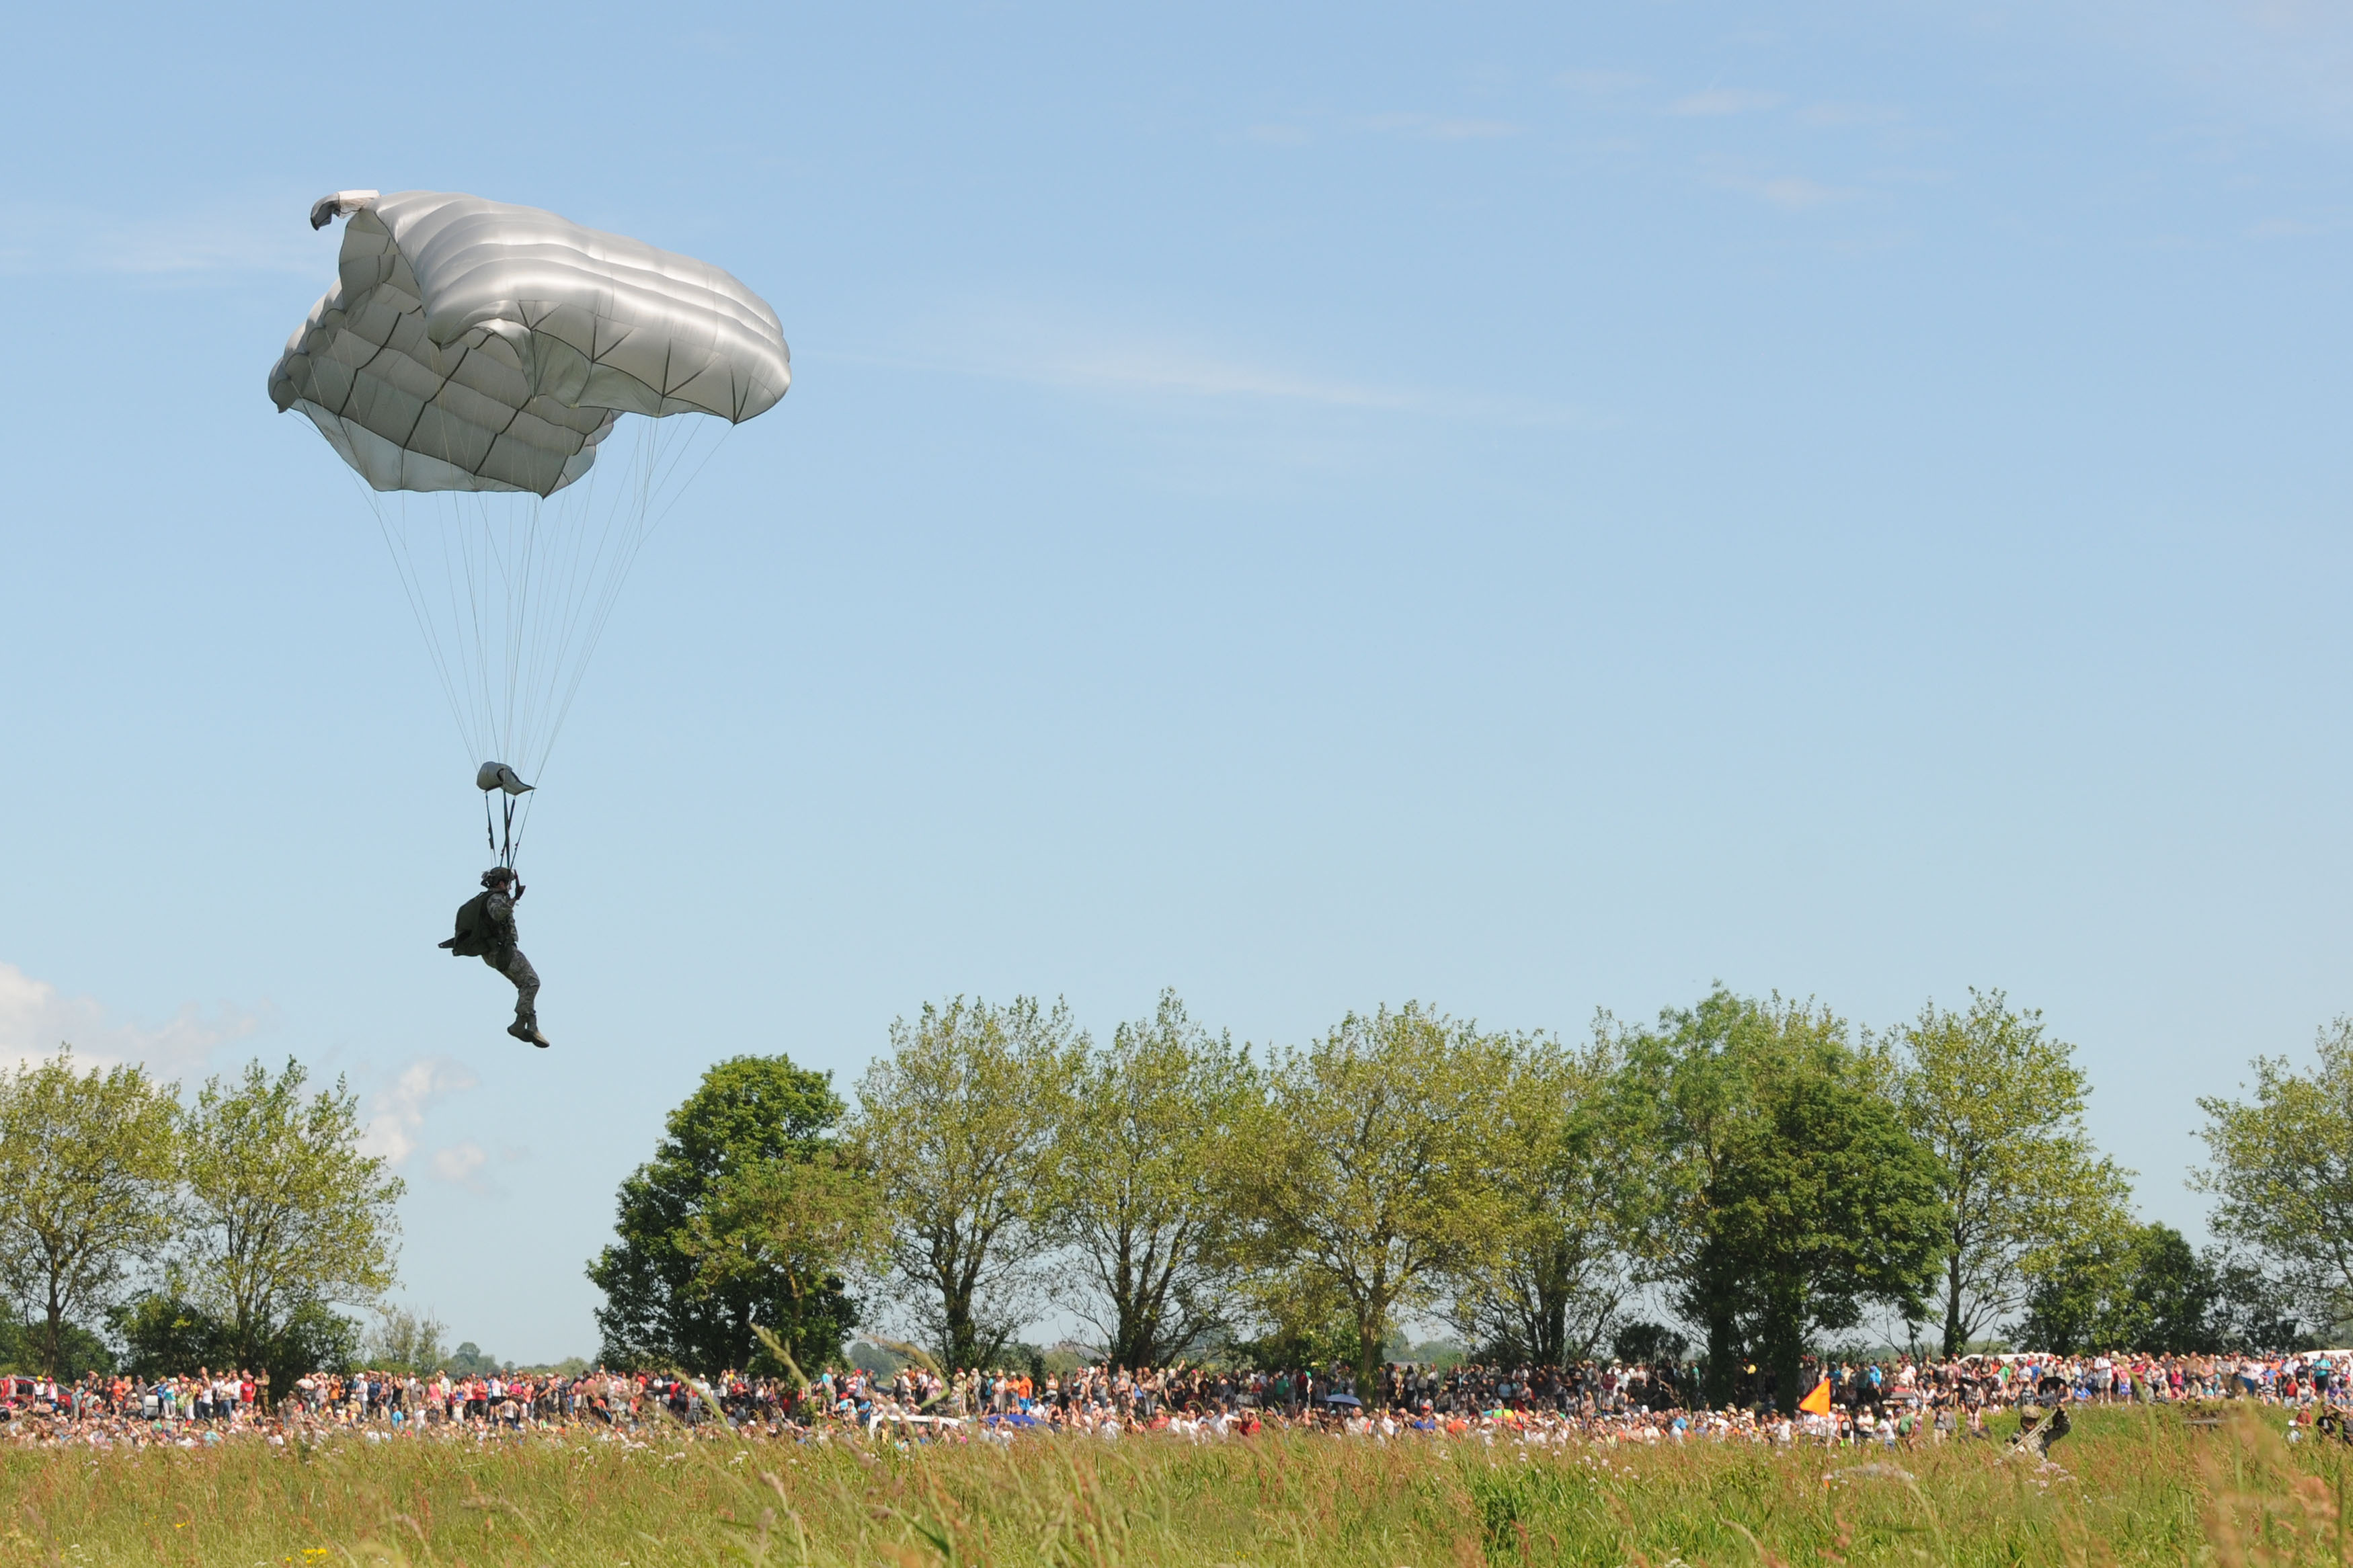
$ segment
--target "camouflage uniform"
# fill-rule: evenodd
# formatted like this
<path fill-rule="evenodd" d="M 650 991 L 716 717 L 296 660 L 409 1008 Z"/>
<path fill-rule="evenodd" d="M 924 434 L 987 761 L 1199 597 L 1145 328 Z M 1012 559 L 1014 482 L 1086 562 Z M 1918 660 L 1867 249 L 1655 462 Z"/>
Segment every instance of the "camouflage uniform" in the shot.
<path fill-rule="evenodd" d="M 526 1028 L 536 1028 L 535 1002 L 541 981 L 525 955 L 521 952 L 512 898 L 495 887 L 489 891 L 484 909 L 492 935 L 489 948 L 482 955 L 486 964 L 506 976 L 517 988 L 516 1023 Z"/>

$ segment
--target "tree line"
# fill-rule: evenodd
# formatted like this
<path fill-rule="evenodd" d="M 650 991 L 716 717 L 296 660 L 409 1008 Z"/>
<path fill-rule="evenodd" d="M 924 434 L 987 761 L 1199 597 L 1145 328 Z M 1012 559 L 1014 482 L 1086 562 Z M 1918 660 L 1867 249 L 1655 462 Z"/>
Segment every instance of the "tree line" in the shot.
<path fill-rule="evenodd" d="M 281 1390 L 305 1371 L 348 1363 L 359 1349 L 359 1323 L 338 1307 L 370 1304 L 396 1282 L 401 1180 L 363 1148 L 356 1098 L 343 1080 L 315 1090 L 295 1060 L 273 1075 L 256 1060 L 236 1074 L 210 1078 L 189 1097 L 135 1065 L 81 1067 L 66 1049 L 0 1075 L 0 1276 L 16 1309 L 0 1350 L 16 1367 L 65 1376 L 108 1366 L 159 1374 L 234 1367 L 268 1374 Z"/>
<path fill-rule="evenodd" d="M 2248 1245 L 2200 1253 L 2172 1229 L 2134 1218 L 2127 1172 L 2095 1147 L 2084 1121 L 2088 1085 L 2072 1047 L 1996 991 L 1874 1034 L 1815 1004 L 1716 991 L 1639 1026 L 1603 1015 L 1584 1039 L 1488 1030 L 1417 1005 L 1347 1016 L 1308 1044 L 1253 1050 L 1194 1023 L 1176 995 L 1097 1041 L 1060 1005 L 952 999 L 899 1022 L 848 1106 L 827 1077 L 771 1056 L 721 1063 L 671 1118 L 657 1156 L 622 1185 L 617 1238 L 591 1263 L 607 1362 L 734 1368 L 760 1363 L 765 1329 L 803 1365 L 832 1359 L 857 1323 L 907 1335 L 948 1366 L 998 1363 L 1041 1316 L 1077 1317 L 1112 1362 L 1151 1366 L 1210 1354 L 1373 1369 L 1400 1327 L 1443 1322 L 1483 1360 L 1561 1365 L 1620 1346 L 1694 1348 L 1715 1396 L 1760 1367 L 1789 1401 L 1806 1352 L 1868 1331 L 1949 1355 L 2003 1338 L 2043 1349 L 2223 1350 L 2333 1330 L 2352 1300 L 2353 1026 L 2325 1037 L 2319 1079 L 2260 1062 L 2254 1101 L 2203 1100 L 2219 1227 Z M 2315 1206 L 2315 1160 L 2338 1159 L 2319 1184 L 2341 1206 Z"/>
<path fill-rule="evenodd" d="M 1788 1394 L 1806 1352 L 1873 1335 L 1948 1355 L 2000 1340 L 2044 1350 L 2289 1348 L 2353 1321 L 2353 1020 L 2323 1031 L 2313 1067 L 2259 1058 L 2243 1097 L 2199 1100 L 2210 1161 L 2193 1174 L 2230 1246 L 2204 1248 L 2132 1214 L 2127 1173 L 2093 1144 L 2075 1049 L 1996 991 L 1873 1033 L 1820 1005 L 1716 991 L 1640 1026 L 1602 1015 L 1582 1038 L 1488 1029 L 1415 1004 L 1348 1016 L 1306 1044 L 1254 1048 L 1196 1024 L 1175 994 L 1098 1040 L 1060 1004 L 952 999 L 898 1021 L 848 1103 L 828 1076 L 767 1055 L 712 1066 L 618 1193 L 617 1236 L 588 1265 L 607 1363 L 712 1371 L 768 1365 L 771 1340 L 805 1368 L 838 1360 L 853 1331 L 907 1337 L 949 1366 L 1003 1364 L 1037 1321 L 1075 1318 L 1109 1359 L 1130 1367 L 1210 1358 L 1372 1369 L 1401 1330 L 1441 1324 L 1482 1361 L 1559 1365 L 1603 1353 L 1694 1355 L 1716 1398 L 1759 1369 Z M 437 1325 L 382 1306 L 396 1279 L 401 1180 L 364 1148 L 356 1099 L 343 1081 L 314 1088 L 298 1062 L 210 1078 L 190 1095 L 133 1066 L 86 1066 L 66 1050 L 0 1075 L 0 1277 L 16 1310 L 0 1328 L 0 1362 L 35 1370 L 252 1368 L 281 1380 L 361 1356 L 360 1310 L 376 1308 L 386 1326 L 365 1353 L 403 1364 L 446 1356 Z"/>

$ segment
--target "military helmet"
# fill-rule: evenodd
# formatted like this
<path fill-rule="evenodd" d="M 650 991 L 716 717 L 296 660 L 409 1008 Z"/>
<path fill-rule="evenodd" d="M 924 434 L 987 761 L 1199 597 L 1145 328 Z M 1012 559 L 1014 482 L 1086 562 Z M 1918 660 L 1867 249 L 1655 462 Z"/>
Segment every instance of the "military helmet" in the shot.
<path fill-rule="evenodd" d="M 500 882 L 512 882 L 515 879 L 515 874 L 512 868 L 504 867 L 493 867 L 482 874 L 480 880 L 483 886 L 488 887 Z"/>

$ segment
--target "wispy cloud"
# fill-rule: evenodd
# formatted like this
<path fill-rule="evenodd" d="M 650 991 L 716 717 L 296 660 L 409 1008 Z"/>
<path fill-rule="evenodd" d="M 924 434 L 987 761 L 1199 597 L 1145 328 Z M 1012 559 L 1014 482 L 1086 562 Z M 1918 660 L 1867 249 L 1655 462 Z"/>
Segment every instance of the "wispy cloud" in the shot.
<path fill-rule="evenodd" d="M 1792 175 L 1766 176 L 1720 172 L 1711 177 L 1711 183 L 1790 213 L 1806 212 L 1853 199 L 1863 194 L 1857 190 L 1826 185 L 1806 177 Z"/>
<path fill-rule="evenodd" d="M 1799 121 L 1812 128 L 1830 129 L 1895 124 L 1906 118 L 1901 110 L 1884 105 L 1825 102 L 1809 105 L 1796 113 Z"/>
<path fill-rule="evenodd" d="M 2251 237 L 2268 240 L 2302 238 L 2341 233 L 2349 226 L 2348 220 L 2344 218 L 2283 217 L 2264 220 L 2253 225 L 2249 231 Z"/>
<path fill-rule="evenodd" d="M 162 1077 L 175 1077 L 200 1069 L 215 1047 L 259 1033 L 274 1016 L 269 1007 L 245 1008 L 223 1002 L 208 1011 L 193 1003 L 184 1004 L 166 1023 L 151 1026 L 122 1019 L 93 997 L 64 995 L 55 985 L 28 975 L 12 964 L 0 963 L 0 1058 L 25 1058 L 49 1055 L 61 1044 L 70 1044 L 78 1057 L 99 1064 L 140 1063 Z"/>
<path fill-rule="evenodd" d="M 2042 10 L 2071 32 L 2081 30 L 2163 72 L 2179 83 L 2222 103 L 2232 116 L 2341 137 L 2353 133 L 2353 12 L 2335 0 L 2063 0 Z"/>
<path fill-rule="evenodd" d="M 427 1167 L 434 1179 L 462 1186 L 480 1194 L 491 1190 L 482 1174 L 490 1157 L 480 1145 L 471 1142 L 465 1142 L 438 1149 L 431 1157 Z"/>
<path fill-rule="evenodd" d="M 1778 107 L 1785 100 L 1781 94 L 1763 91 L 1714 88 L 1676 99 L 1668 105 L 1667 113 L 1683 117 L 1718 117 L 1766 110 Z"/>
<path fill-rule="evenodd" d="M 927 325 L 914 336 L 925 346 L 921 354 L 845 354 L 866 363 L 977 376 L 1092 393 L 1180 399 L 1201 403 L 1281 405 L 1377 415 L 1416 415 L 1503 425 L 1590 427 L 1599 421 L 1575 405 L 1320 374 L 1198 336 L 1185 336 L 1113 323 L 1085 321 L 1033 310 L 995 308 Z"/>
<path fill-rule="evenodd" d="M 1807 178 L 1796 176 L 1783 176 L 1762 181 L 1754 185 L 1753 194 L 1772 205 L 1787 211 L 1804 211 L 1852 198 L 1857 193 L 1847 189 L 1827 186 Z"/>
<path fill-rule="evenodd" d="M 479 1079 L 461 1064 L 443 1056 L 416 1059 L 402 1069 L 391 1085 L 371 1096 L 361 1146 L 365 1152 L 384 1157 L 395 1168 L 406 1163 L 417 1149 L 427 1114 L 432 1108 L 451 1096 L 477 1087 Z"/>
<path fill-rule="evenodd" d="M 1647 85 L 1651 79 L 1636 73 L 1618 70 L 1571 69 L 1558 73 L 1555 79 L 1557 84 L 1577 92 L 1596 96 L 1614 95 L 1633 90 Z"/>
<path fill-rule="evenodd" d="M 1367 129 L 1434 141 L 1461 141 L 1492 139 L 1517 134 L 1517 128 L 1504 121 L 1489 119 L 1455 118 L 1416 112 L 1385 114 L 1370 117 L 1365 123 Z"/>
<path fill-rule="evenodd" d="M 1501 120 L 1444 116 L 1430 112 L 1405 111 L 1358 116 L 1305 115 L 1296 119 L 1254 124 L 1245 132 L 1250 140 L 1271 145 L 1303 146 L 1323 136 L 1336 137 L 1386 136 L 1440 142 L 1467 142 L 1496 139 L 1518 135 L 1521 128 Z"/>
<path fill-rule="evenodd" d="M 511 1165 L 528 1157 L 528 1151 L 513 1147 L 501 1147 L 495 1157 L 476 1142 L 464 1141 L 437 1149 L 427 1164 L 432 1179 L 455 1184 L 481 1196 L 501 1196 L 504 1190 L 491 1179 L 489 1173 L 491 1164 Z"/>
<path fill-rule="evenodd" d="M 313 234 L 304 222 L 301 203 L 269 203 L 177 213 L 144 211 L 127 216 L 105 209 L 17 205 L 0 206 L 0 273 L 81 273 L 164 280 L 186 280 L 248 274 L 301 274 L 327 279 L 333 270 L 336 237 Z"/>
<path fill-rule="evenodd" d="M 1417 398 L 1403 389 L 1312 375 L 1167 342 L 1109 341 L 1075 345 L 1000 363 L 1000 368 L 1016 378 L 1075 387 L 1150 393 L 1168 393 L 1204 398 L 1246 398 L 1321 405 L 1333 407 L 1401 411 L 1414 407 Z"/>

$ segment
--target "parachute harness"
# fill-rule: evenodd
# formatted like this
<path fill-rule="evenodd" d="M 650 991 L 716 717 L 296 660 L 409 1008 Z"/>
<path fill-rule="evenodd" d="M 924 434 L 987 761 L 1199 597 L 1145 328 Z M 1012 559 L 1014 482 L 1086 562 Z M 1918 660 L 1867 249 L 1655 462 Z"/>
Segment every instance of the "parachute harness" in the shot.
<path fill-rule="evenodd" d="M 518 837 L 515 831 L 516 814 L 513 796 L 505 795 L 501 791 L 485 791 L 483 795 L 486 817 L 486 837 L 491 850 L 497 858 L 497 864 L 511 870 L 514 868 Z M 493 794 L 501 794 L 502 821 L 494 821 L 491 801 Z"/>

